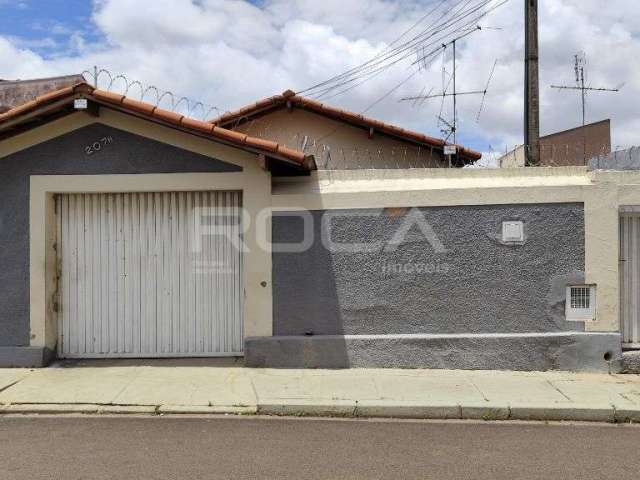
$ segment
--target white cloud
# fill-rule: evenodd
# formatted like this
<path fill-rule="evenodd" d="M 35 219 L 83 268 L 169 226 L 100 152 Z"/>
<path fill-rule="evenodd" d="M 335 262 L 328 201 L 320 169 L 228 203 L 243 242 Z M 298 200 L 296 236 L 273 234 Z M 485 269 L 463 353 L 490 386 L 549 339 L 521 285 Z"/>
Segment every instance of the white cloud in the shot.
<path fill-rule="evenodd" d="M 77 33 L 58 54 L 46 60 L 34 52 L 28 43 L 0 35 L 0 78 L 23 78 L 80 72 L 94 65 L 220 106 L 228 110 L 287 89 L 302 89 L 343 71 L 376 54 L 427 11 L 434 0 L 264 0 L 259 6 L 240 0 L 99 0 L 95 5 L 93 20 L 104 43 L 92 44 Z M 595 86 L 612 86 L 627 82 L 621 94 L 590 94 L 587 114 L 590 120 L 613 118 L 614 145 L 638 144 L 635 100 L 640 94 L 640 12 L 634 0 L 610 0 L 605 9 L 599 0 L 540 1 L 542 121 L 543 133 L 576 126 L 580 120 L 578 95 L 550 90 L 551 83 L 572 83 L 572 56 L 581 49 L 588 54 L 589 81 Z M 459 51 L 459 86 L 460 90 L 483 88 L 495 59 L 500 60 L 480 122 L 475 121 L 481 97 L 461 98 L 459 109 L 463 138 L 474 138 L 475 148 L 498 151 L 522 141 L 523 7 L 521 1 L 513 0 L 482 23 L 503 30 L 486 30 L 461 43 Z M 413 78 L 368 113 L 379 118 L 440 136 L 435 118 L 441 107 L 437 100 L 419 107 L 397 101 L 403 96 L 441 87 L 440 61 Z M 406 78 L 409 73 L 405 62 L 331 102 L 361 112 Z"/>

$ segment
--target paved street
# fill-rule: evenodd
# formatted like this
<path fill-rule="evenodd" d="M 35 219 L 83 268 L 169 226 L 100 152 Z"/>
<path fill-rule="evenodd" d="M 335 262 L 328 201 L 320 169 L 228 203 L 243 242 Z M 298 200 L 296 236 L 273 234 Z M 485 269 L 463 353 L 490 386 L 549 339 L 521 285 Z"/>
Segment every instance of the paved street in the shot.
<path fill-rule="evenodd" d="M 0 416 L 0 476 L 3 480 L 72 479 L 228 479 L 232 478 L 321 479 L 498 479 L 637 479 L 640 468 L 640 427 L 586 424 L 575 425 L 508 423 L 481 423 L 369 420 L 335 420 L 223 417 L 28 417 Z"/>

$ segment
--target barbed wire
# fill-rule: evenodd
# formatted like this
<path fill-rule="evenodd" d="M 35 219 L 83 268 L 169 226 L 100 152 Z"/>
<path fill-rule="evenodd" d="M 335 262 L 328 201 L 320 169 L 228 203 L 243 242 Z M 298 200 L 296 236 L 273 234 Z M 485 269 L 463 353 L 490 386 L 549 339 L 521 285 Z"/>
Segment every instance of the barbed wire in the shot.
<path fill-rule="evenodd" d="M 372 149 L 338 145 L 326 142 L 326 135 L 316 137 L 300 132 L 292 133 L 290 129 L 276 127 L 253 119 L 243 128 L 244 132 L 255 137 L 271 140 L 314 156 L 319 169 L 326 170 L 449 168 L 448 164 L 433 147 L 414 145 L 396 147 L 381 146 Z M 640 169 L 640 147 L 635 145 L 617 145 L 612 149 L 608 143 L 576 143 L 540 145 L 540 166 L 552 167 L 571 166 L 588 166 L 593 169 Z M 88 82 L 99 88 L 118 93 L 196 118 L 207 120 L 221 113 L 220 108 L 163 90 L 154 85 L 145 86 L 141 81 L 129 79 L 124 73 L 115 75 L 107 69 L 94 67 L 93 71 L 86 70 L 81 73 Z M 525 152 L 523 145 L 512 148 L 507 147 L 495 150 L 491 145 L 480 161 L 471 166 L 477 168 L 504 168 L 524 166 Z"/>
<path fill-rule="evenodd" d="M 592 168 L 599 168 L 614 169 L 624 166 L 629 167 L 636 164 L 640 170 L 640 151 L 636 145 L 616 145 L 612 148 L 609 143 L 595 142 L 577 142 L 571 143 L 547 145 L 541 144 L 540 149 L 540 162 L 539 166 L 548 167 L 577 166 L 588 166 Z M 488 168 L 504 168 L 523 167 L 526 159 L 526 147 L 521 144 L 512 148 L 503 148 L 502 152 L 493 150 L 490 146 L 489 159 L 486 153 L 482 163 L 488 165 Z"/>
<path fill-rule="evenodd" d="M 444 161 L 440 150 L 433 147 L 407 144 L 396 147 L 381 145 L 374 148 L 363 148 L 353 145 L 346 147 L 340 142 L 330 142 L 322 132 L 317 132 L 315 136 L 301 132 L 293 132 L 291 128 L 267 122 L 262 117 L 234 127 L 251 136 L 272 140 L 315 157 L 318 168 L 322 170 L 381 169 L 448 168 L 448 162 Z M 613 152 L 609 143 L 586 143 L 586 157 L 583 142 L 565 144 L 541 145 L 541 166 L 549 167 L 602 165 L 601 169 L 623 164 L 629 164 L 629 155 L 640 156 L 640 149 L 635 146 L 616 145 Z M 525 155 L 524 146 L 494 148 L 490 144 L 483 154 L 483 158 L 470 167 L 477 168 L 512 168 L 525 166 Z"/>
<path fill-rule="evenodd" d="M 145 85 L 141 81 L 129 79 L 125 74 L 115 74 L 104 68 L 93 67 L 93 70 L 84 70 L 81 74 L 87 81 L 97 88 L 117 93 L 164 108 L 174 112 L 205 121 L 222 113 L 220 108 L 176 94 L 168 90 L 163 90 L 154 85 Z"/>
<path fill-rule="evenodd" d="M 254 137 L 267 139 L 314 156 L 317 165 L 320 170 L 391 169 L 438 168 L 449 168 L 448 161 L 443 160 L 441 149 L 431 146 L 406 144 L 397 146 L 379 145 L 374 148 L 364 148 L 360 145 L 347 145 L 342 142 L 331 142 L 326 140 L 326 135 L 320 132 L 314 136 L 303 132 L 294 132 L 288 128 L 267 123 L 259 119 L 248 122 L 239 129 L 243 132 Z"/>

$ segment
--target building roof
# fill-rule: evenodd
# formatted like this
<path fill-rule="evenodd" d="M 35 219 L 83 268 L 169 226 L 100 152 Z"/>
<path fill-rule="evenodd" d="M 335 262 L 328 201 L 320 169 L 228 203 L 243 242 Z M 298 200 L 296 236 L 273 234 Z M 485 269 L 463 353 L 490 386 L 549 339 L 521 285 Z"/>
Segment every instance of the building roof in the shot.
<path fill-rule="evenodd" d="M 556 132 L 546 135 L 540 137 L 541 141 L 555 137 L 568 134 L 582 130 L 588 130 L 594 128 L 592 127 L 605 126 L 610 129 L 611 119 L 606 119 L 604 120 L 598 121 L 572 128 L 561 131 Z"/>
<path fill-rule="evenodd" d="M 84 82 L 84 77 L 80 74 L 70 74 L 72 75 L 67 75 L 51 77 L 47 77 L 32 79 L 16 79 L 12 80 L 6 79 L 0 79 L 0 82 L 4 84 L 43 84 L 59 82 L 65 82 L 80 83 Z"/>
<path fill-rule="evenodd" d="M 324 104 L 318 101 L 297 95 L 293 91 L 289 90 L 281 94 L 264 99 L 235 111 L 226 113 L 212 120 L 211 123 L 228 128 L 233 128 L 242 123 L 246 122 L 255 117 L 263 115 L 282 108 L 298 108 L 314 112 L 333 119 L 369 129 L 373 129 L 382 133 L 407 141 L 443 149 L 447 144 L 444 140 L 422 134 L 418 132 L 408 130 L 352 112 Z M 481 153 L 472 150 L 458 145 L 458 155 L 467 163 L 473 163 L 482 157 Z"/>
<path fill-rule="evenodd" d="M 97 104 L 105 106 L 168 126 L 176 128 L 227 144 L 257 153 L 301 167 L 307 170 L 316 170 L 314 157 L 275 142 L 232 131 L 210 123 L 201 121 L 173 112 L 162 109 L 152 104 L 131 99 L 119 94 L 97 89 L 86 83 L 82 82 L 37 97 L 0 115 L 0 135 L 10 136 L 23 130 L 26 124 L 59 114 L 72 112 L 74 99 L 85 98 Z"/>
<path fill-rule="evenodd" d="M 23 80 L 14 80 L 0 79 L 0 114 L 29 101 L 40 95 L 80 83 L 85 81 L 81 75 L 68 75 L 63 76 Z"/>

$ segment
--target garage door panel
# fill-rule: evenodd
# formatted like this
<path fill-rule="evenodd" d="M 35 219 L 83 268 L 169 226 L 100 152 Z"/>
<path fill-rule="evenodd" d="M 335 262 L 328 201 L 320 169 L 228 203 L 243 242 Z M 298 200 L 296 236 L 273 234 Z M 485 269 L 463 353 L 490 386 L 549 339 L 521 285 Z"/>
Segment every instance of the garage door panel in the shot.
<path fill-rule="evenodd" d="M 81 358 L 104 357 L 220 356 L 242 353 L 243 309 L 242 253 L 235 247 L 241 238 L 241 194 L 237 192 L 174 192 L 168 193 L 93 194 L 61 195 L 56 197 L 59 267 L 59 356 Z M 202 220 L 202 212 L 221 215 L 208 221 L 217 224 L 220 235 L 202 235 L 200 252 L 194 252 L 193 246 Z"/>
<path fill-rule="evenodd" d="M 632 346 L 640 345 L 640 217 L 636 214 L 625 214 L 620 217 L 620 308 L 621 330 L 623 338 L 623 343 Z"/>

